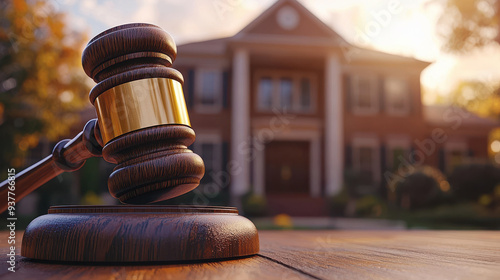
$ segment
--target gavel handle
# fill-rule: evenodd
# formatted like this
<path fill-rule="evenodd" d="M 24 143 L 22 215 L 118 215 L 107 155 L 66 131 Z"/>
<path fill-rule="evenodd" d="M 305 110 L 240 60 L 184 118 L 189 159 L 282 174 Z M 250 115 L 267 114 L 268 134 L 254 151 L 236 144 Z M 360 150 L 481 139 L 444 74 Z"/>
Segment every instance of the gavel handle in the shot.
<path fill-rule="evenodd" d="M 8 179 L 0 183 L 0 213 L 2 213 L 9 207 L 9 201 L 17 203 L 24 197 L 55 177 L 64 172 L 77 170 L 82 167 L 85 162 L 88 158 L 101 156 L 102 148 L 98 140 L 100 136 L 96 119 L 91 119 L 85 126 L 83 130 L 75 138 L 63 140 L 57 143 L 51 155 L 47 157 L 15 175 L 15 179 L 13 183 Z"/>

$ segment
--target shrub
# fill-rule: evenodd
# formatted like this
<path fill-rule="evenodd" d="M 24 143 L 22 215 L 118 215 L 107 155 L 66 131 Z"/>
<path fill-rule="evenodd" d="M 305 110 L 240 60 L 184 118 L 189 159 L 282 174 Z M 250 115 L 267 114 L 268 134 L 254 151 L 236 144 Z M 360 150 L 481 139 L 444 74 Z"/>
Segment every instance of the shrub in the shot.
<path fill-rule="evenodd" d="M 245 216 L 252 217 L 254 217 L 265 216 L 267 212 L 267 202 L 264 196 L 254 194 L 252 191 L 248 193 L 241 197 L 243 211 Z"/>
<path fill-rule="evenodd" d="M 394 182 L 397 203 L 403 208 L 408 209 L 416 209 L 428 206 L 436 200 L 441 195 L 443 187 L 448 185 L 443 174 L 438 170 L 431 167 L 425 166 L 405 174 Z M 447 188 L 443 189 L 447 191 Z"/>
<path fill-rule="evenodd" d="M 337 194 L 333 196 L 328 199 L 328 203 L 331 216 L 340 217 L 345 216 L 345 209 L 350 199 L 350 198 L 345 186 L 344 186 L 341 191 Z"/>
<path fill-rule="evenodd" d="M 450 185 L 454 194 L 459 200 L 476 201 L 483 195 L 488 194 L 492 194 L 496 185 L 500 184 L 500 168 L 488 163 L 471 163 L 469 164 L 464 164 L 456 167 L 449 178 Z"/>
<path fill-rule="evenodd" d="M 362 197 L 356 201 L 356 216 L 365 217 L 378 217 L 382 215 L 386 210 L 386 204 L 382 201 L 376 196 L 372 195 L 368 195 Z"/>
<path fill-rule="evenodd" d="M 339 193 L 329 198 L 329 204 L 330 214 L 333 216 L 379 216 L 386 207 L 386 203 L 381 203 L 380 199 L 375 194 L 377 190 L 370 181 L 365 173 L 355 169 L 346 169 L 344 172 L 343 188 Z"/>

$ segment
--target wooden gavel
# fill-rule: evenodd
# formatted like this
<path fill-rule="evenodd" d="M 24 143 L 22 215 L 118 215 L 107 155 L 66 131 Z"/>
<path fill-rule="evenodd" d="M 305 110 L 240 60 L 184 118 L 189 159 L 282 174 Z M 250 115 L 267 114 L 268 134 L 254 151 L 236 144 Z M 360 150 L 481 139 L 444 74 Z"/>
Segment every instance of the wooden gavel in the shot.
<path fill-rule="evenodd" d="M 195 139 L 195 132 L 191 129 L 182 89 L 183 79 L 181 73 L 170 67 L 176 57 L 176 46 L 171 36 L 159 27 L 148 24 L 129 24 L 110 29 L 98 35 L 89 42 L 82 55 L 82 62 L 85 73 L 98 84 L 90 91 L 90 101 L 95 107 L 99 119 L 89 121 L 81 133 L 71 140 L 63 140 L 56 145 L 51 155 L 16 175 L 16 201 L 18 201 L 51 179 L 66 171 L 73 171 L 81 168 L 87 158 L 101 156 L 107 161 L 117 164 L 108 181 L 109 191 L 114 197 L 127 204 L 140 204 L 156 202 L 179 196 L 197 187 L 204 173 L 204 164 L 200 157 L 187 148 Z M 0 183 L 0 212 L 6 211 L 7 207 L 8 180 Z"/>
<path fill-rule="evenodd" d="M 32 260 L 92 263 L 113 263 L 215 260 L 256 255 L 259 250 L 258 232 L 252 222 L 239 215 L 235 207 L 226 207 L 186 205 L 141 205 L 179 196 L 197 187 L 204 173 L 204 165 L 202 159 L 187 148 L 194 142 L 195 134 L 191 128 L 182 90 L 183 79 L 181 74 L 170 67 L 176 56 L 176 48 L 172 38 L 159 27 L 148 24 L 127 24 L 110 29 L 98 35 L 90 41 L 83 53 L 82 60 L 84 71 L 98 83 L 90 92 L 90 101 L 95 106 L 98 119 L 89 121 L 82 132 L 73 139 L 59 142 L 50 156 L 17 175 L 15 193 L 17 201 L 60 173 L 79 169 L 88 157 L 101 156 L 107 161 L 117 165 L 107 181 L 110 193 L 124 203 L 133 205 L 105 206 L 101 205 L 71 206 L 50 206 L 47 214 L 37 217 L 27 226 L 22 239 L 21 255 Z M 1 210 L 6 210 L 9 185 L 7 180 L 0 187 Z"/>

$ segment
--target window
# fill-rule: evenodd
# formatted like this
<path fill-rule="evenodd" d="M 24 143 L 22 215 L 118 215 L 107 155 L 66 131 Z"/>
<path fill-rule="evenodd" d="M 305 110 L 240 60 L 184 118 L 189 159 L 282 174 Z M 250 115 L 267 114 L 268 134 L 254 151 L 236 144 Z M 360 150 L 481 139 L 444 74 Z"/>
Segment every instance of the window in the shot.
<path fill-rule="evenodd" d="M 258 99 L 259 97 L 259 101 L 258 105 L 260 109 L 268 109 L 268 110 L 272 109 L 273 101 L 273 85 L 272 80 L 273 79 L 265 77 L 267 78 L 262 78 L 259 83 L 259 93 Z"/>
<path fill-rule="evenodd" d="M 445 160 L 446 172 L 450 173 L 451 172 L 452 172 L 454 168 L 461 164 L 463 164 L 466 158 L 468 149 L 467 144 L 465 141 L 463 142 L 449 142 L 445 143 Z"/>
<path fill-rule="evenodd" d="M 202 158 L 206 159 L 205 164 L 205 166 L 206 170 L 210 170 L 213 171 L 215 166 L 215 145 L 212 143 L 202 143 L 200 148 L 200 152 L 202 156 Z"/>
<path fill-rule="evenodd" d="M 292 109 L 293 91 L 293 87 L 292 80 L 288 78 L 282 78 L 280 81 L 280 108 L 283 109 L 288 109 L 288 110 Z"/>
<path fill-rule="evenodd" d="M 363 115 L 376 114 L 379 110 L 378 93 L 377 89 L 378 85 L 376 76 L 362 75 L 353 75 L 351 81 L 351 85 L 352 91 L 351 95 L 352 105 L 352 109 L 353 113 Z"/>
<path fill-rule="evenodd" d="M 257 93 L 256 108 L 262 112 L 270 111 L 274 108 L 283 109 L 299 113 L 313 113 L 315 90 L 315 81 L 311 75 L 292 72 L 289 71 L 277 72 L 266 71 L 266 74 L 262 75 L 257 74 Z"/>
<path fill-rule="evenodd" d="M 464 152 L 460 150 L 452 150 L 448 152 L 449 158 L 449 165 L 453 168 L 462 163 L 464 159 Z"/>
<path fill-rule="evenodd" d="M 355 171 L 359 173 L 359 180 L 362 188 L 364 186 L 367 192 L 371 191 L 376 185 L 376 183 L 380 181 L 381 174 L 380 161 L 380 147 L 376 138 L 363 138 L 355 138 L 353 141 L 353 166 Z"/>
<path fill-rule="evenodd" d="M 197 73 L 197 83 L 196 94 L 195 98 L 196 104 L 195 109 L 202 112 L 217 112 L 221 109 L 222 105 L 222 73 L 220 70 L 212 69 L 199 69 Z"/>
<path fill-rule="evenodd" d="M 390 157 L 388 158 L 389 162 L 388 166 L 390 167 L 390 170 L 396 171 L 401 165 L 404 161 L 404 160 L 407 155 L 407 150 L 400 147 L 396 148 L 394 148 L 390 150 Z"/>
<path fill-rule="evenodd" d="M 394 115 L 407 115 L 409 112 L 410 97 L 407 80 L 391 77 L 384 79 L 385 106 L 387 110 L 387 113 Z"/>
<path fill-rule="evenodd" d="M 396 171 L 405 160 L 409 160 L 409 154 L 411 146 L 410 138 L 405 136 L 400 136 L 396 137 L 393 137 L 387 140 L 387 145 L 386 160 L 387 158 L 386 166 L 387 170 Z"/>
<path fill-rule="evenodd" d="M 374 162 L 374 153 L 373 148 L 369 147 L 363 147 L 363 146 L 358 148 L 358 157 L 359 164 L 358 168 L 360 172 L 360 175 L 363 181 L 367 183 L 370 183 L 374 181 L 374 172 L 373 168 Z"/>
<path fill-rule="evenodd" d="M 302 78 L 300 88 L 300 105 L 301 109 L 305 111 L 309 111 L 311 108 L 311 84 L 310 79 L 306 78 Z"/>
<path fill-rule="evenodd" d="M 202 184 L 212 183 L 213 173 L 221 170 L 222 160 L 222 150 L 221 141 L 219 135 L 215 134 L 199 134 L 193 146 L 193 151 L 199 155 L 203 160 L 205 167 L 205 175 L 202 180 Z"/>

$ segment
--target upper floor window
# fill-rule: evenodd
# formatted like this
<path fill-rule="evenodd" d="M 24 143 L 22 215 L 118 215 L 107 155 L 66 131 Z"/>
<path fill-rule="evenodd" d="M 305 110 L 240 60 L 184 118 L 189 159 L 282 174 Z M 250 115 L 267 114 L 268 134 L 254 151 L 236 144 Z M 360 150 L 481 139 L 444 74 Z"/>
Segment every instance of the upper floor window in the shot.
<path fill-rule="evenodd" d="M 259 86 L 258 96 L 259 104 L 258 102 L 259 109 L 265 110 L 269 110 L 272 108 L 273 104 L 273 82 L 271 78 L 267 77 L 260 79 Z"/>
<path fill-rule="evenodd" d="M 311 109 L 312 102 L 311 98 L 311 83 L 310 79 L 306 78 L 302 78 L 301 80 L 300 89 L 300 100 L 299 104 L 300 104 L 302 110 L 307 111 Z"/>
<path fill-rule="evenodd" d="M 387 113 L 394 115 L 406 115 L 409 113 L 410 101 L 410 97 L 408 85 L 407 81 L 404 79 L 392 77 L 387 77 L 384 81 L 385 105 Z"/>
<path fill-rule="evenodd" d="M 352 109 L 353 113 L 367 115 L 374 114 L 378 113 L 379 109 L 378 86 L 377 77 L 369 75 L 353 75 L 351 79 L 351 83 L 352 93 L 351 91 Z"/>
<path fill-rule="evenodd" d="M 292 109 L 293 97 L 293 84 L 292 79 L 288 78 L 281 78 L 280 83 L 280 108 L 289 110 Z"/>
<path fill-rule="evenodd" d="M 197 78 L 195 96 L 195 110 L 203 112 L 217 112 L 221 109 L 222 105 L 222 72 L 217 69 L 199 69 L 196 76 Z"/>
<path fill-rule="evenodd" d="M 298 74 L 282 75 L 278 72 L 267 75 L 258 76 L 257 95 L 256 106 L 259 111 L 270 111 L 275 108 L 302 113 L 313 113 L 314 81 L 312 77 Z"/>

